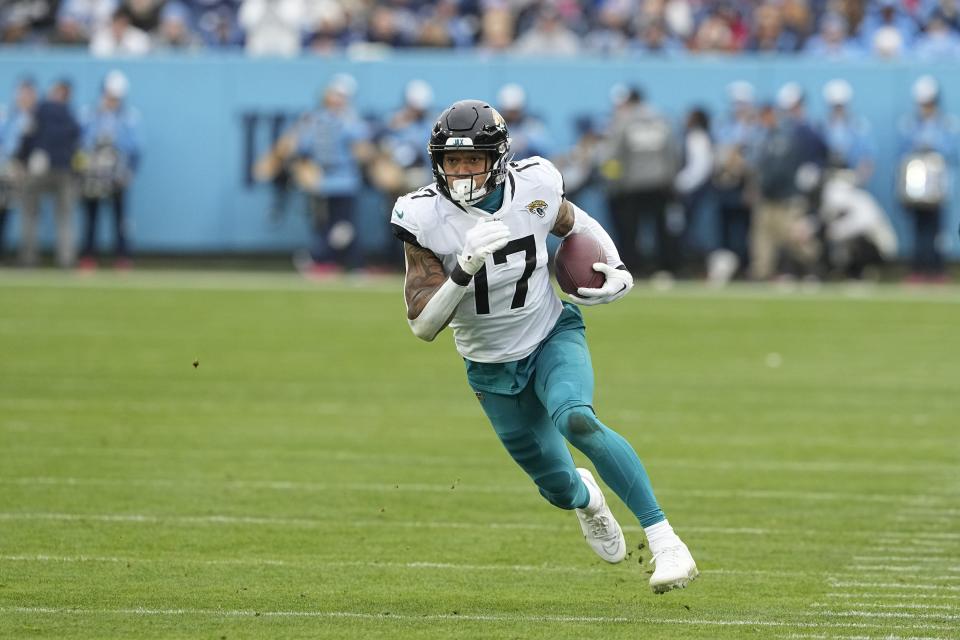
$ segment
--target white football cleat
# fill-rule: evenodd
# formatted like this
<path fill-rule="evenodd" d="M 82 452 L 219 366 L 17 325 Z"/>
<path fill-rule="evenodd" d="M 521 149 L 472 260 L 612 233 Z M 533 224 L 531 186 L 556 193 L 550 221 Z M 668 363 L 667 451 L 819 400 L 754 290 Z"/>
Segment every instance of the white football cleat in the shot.
<path fill-rule="evenodd" d="M 619 563 L 626 557 L 626 543 L 621 529 L 608 506 L 599 487 L 591 473 L 587 469 L 579 468 L 577 470 L 590 493 L 590 503 L 585 509 L 575 509 L 585 539 L 589 546 L 605 561 L 611 563 Z"/>
<path fill-rule="evenodd" d="M 675 589 L 683 588 L 698 576 L 699 572 L 693 558 L 685 544 L 677 538 L 676 543 L 665 547 L 653 555 L 652 562 L 655 566 L 655 570 L 649 581 L 651 587 L 654 593 L 660 594 Z"/>

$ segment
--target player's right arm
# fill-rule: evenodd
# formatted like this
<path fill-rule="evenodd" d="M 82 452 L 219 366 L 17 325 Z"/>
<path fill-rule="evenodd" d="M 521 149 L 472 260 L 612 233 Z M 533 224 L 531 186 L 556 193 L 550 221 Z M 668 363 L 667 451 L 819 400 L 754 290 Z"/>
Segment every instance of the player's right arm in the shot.
<path fill-rule="evenodd" d="M 409 325 L 416 336 L 426 341 L 432 341 L 450 321 L 464 295 L 472 278 L 483 266 L 488 256 L 505 245 L 509 237 L 509 229 L 500 221 L 482 221 L 467 232 L 463 251 L 449 276 L 445 274 L 441 260 L 431 250 L 410 242 L 405 242 L 405 256 L 406 270 L 404 291 Z"/>

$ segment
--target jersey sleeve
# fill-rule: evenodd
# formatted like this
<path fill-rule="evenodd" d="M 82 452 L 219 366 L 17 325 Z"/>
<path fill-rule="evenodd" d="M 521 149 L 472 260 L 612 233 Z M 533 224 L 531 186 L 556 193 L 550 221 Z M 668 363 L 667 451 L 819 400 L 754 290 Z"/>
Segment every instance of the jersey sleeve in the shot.
<path fill-rule="evenodd" d="M 419 247 L 423 247 L 423 243 L 420 226 L 417 223 L 416 209 L 408 196 L 402 196 L 395 202 L 391 215 L 390 222 L 393 235 L 402 241 Z"/>

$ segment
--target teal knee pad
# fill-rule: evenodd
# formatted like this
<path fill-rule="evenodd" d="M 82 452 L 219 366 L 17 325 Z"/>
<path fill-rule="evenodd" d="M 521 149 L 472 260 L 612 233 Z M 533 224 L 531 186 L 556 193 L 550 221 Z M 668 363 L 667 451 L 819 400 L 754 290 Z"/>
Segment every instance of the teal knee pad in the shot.
<path fill-rule="evenodd" d="M 560 508 L 570 510 L 584 503 L 584 493 L 586 489 L 575 470 L 573 473 L 565 470 L 552 472 L 536 478 L 536 482 L 543 497 L 552 504 Z"/>
<path fill-rule="evenodd" d="M 563 410 L 555 417 L 555 424 L 562 435 L 572 444 L 579 449 L 588 443 L 591 438 L 602 431 L 604 427 L 590 407 L 579 405 Z"/>

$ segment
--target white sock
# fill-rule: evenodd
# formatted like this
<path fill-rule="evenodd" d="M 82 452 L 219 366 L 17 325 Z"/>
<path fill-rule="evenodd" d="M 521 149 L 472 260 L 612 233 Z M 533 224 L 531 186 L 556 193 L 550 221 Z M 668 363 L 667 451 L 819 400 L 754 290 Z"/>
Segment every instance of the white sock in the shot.
<path fill-rule="evenodd" d="M 679 538 L 672 528 L 667 519 L 643 529 L 646 536 L 651 553 L 655 555 L 662 549 L 676 544 L 680 542 Z"/>
<path fill-rule="evenodd" d="M 589 500 L 588 504 L 581 510 L 591 517 L 597 513 L 604 506 L 604 499 L 601 491 L 591 483 L 584 480 L 583 483 L 588 490 Z"/>

